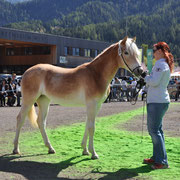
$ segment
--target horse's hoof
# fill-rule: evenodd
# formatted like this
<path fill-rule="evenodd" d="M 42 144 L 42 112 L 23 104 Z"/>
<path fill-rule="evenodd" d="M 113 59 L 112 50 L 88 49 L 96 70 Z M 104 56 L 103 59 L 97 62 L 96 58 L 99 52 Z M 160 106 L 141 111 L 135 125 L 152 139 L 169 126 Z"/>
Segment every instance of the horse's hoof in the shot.
<path fill-rule="evenodd" d="M 99 157 L 96 153 L 94 156 L 93 154 L 91 158 L 92 160 L 99 159 Z"/>
<path fill-rule="evenodd" d="M 48 152 L 48 154 L 55 154 L 56 153 L 54 149 L 50 149 Z"/>
<path fill-rule="evenodd" d="M 83 150 L 82 155 L 89 155 L 89 152 L 88 151 L 84 151 Z"/>
<path fill-rule="evenodd" d="M 21 154 L 19 150 L 13 150 L 13 154 L 19 154 L 20 155 Z"/>

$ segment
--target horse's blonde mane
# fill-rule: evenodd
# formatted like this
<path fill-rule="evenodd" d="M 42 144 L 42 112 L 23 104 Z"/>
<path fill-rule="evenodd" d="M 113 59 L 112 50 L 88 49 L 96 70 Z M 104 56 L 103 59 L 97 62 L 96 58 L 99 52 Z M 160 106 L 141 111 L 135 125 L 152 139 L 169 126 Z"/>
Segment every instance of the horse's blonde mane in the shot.
<path fill-rule="evenodd" d="M 137 46 L 132 38 L 128 38 L 126 42 L 126 48 L 129 52 L 131 55 L 138 57 L 140 54 L 140 52 Z M 99 54 L 94 58 L 92 62 L 99 58 L 99 56 L 100 56 L 110 49 L 113 48 L 111 47 L 115 45 L 118 43 L 115 43 L 111 45 L 105 49 Z M 122 40 L 120 40 L 119 42 L 119 46 L 120 44 Z"/>
<path fill-rule="evenodd" d="M 94 58 L 92 62 L 99 58 L 99 56 L 100 56 L 110 49 L 110 48 L 116 44 L 118 43 L 115 43 L 111 45 L 105 49 L 99 54 Z"/>

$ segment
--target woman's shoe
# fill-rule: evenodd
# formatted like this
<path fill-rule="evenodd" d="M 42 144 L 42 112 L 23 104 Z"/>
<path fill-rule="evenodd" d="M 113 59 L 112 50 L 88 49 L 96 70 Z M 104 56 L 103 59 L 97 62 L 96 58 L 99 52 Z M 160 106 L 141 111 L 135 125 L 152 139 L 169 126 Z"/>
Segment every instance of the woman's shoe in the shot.
<path fill-rule="evenodd" d="M 160 164 L 156 163 L 150 167 L 154 170 L 161 169 L 166 169 L 170 167 L 166 164 Z"/>
<path fill-rule="evenodd" d="M 148 159 L 144 159 L 143 162 L 143 164 L 154 164 L 155 162 L 153 159 L 149 158 Z"/>

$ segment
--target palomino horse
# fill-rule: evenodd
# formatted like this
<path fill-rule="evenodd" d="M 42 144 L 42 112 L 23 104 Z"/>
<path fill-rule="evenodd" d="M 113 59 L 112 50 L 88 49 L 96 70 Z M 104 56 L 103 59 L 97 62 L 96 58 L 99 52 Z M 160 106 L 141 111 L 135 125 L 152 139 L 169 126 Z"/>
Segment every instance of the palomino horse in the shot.
<path fill-rule="evenodd" d="M 93 140 L 95 129 L 95 118 L 102 104 L 108 95 L 109 93 L 109 84 L 119 68 L 125 68 L 138 76 L 143 72 L 138 60 L 138 49 L 135 43 L 135 39 L 131 39 L 125 36 L 125 38 L 107 48 L 92 61 L 81 65 L 75 68 L 71 69 L 62 68 L 47 64 L 42 64 L 36 65 L 28 69 L 24 74 L 22 80 L 22 106 L 17 118 L 17 125 L 13 154 L 20 154 L 18 141 L 21 128 L 27 115 L 29 118 L 31 123 L 39 127 L 41 133 L 45 144 L 48 148 L 50 153 L 56 153 L 50 142 L 45 131 L 46 123 L 46 118 L 51 100 L 55 103 L 66 106 L 86 106 L 87 112 L 87 121 L 84 136 L 82 141 L 83 155 L 92 154 L 92 159 L 97 159 L 98 157 L 97 153 L 95 152 Z M 36 101 L 39 108 L 39 112 L 37 117 L 34 105 Z M 89 145 L 87 149 L 87 141 L 89 135 Z"/>

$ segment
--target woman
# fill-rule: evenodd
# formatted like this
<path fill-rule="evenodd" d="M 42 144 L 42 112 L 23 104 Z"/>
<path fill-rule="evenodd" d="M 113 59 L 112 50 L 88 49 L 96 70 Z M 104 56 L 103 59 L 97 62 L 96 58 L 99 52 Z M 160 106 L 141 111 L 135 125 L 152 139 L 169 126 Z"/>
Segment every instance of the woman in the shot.
<path fill-rule="evenodd" d="M 5 106 L 5 99 L 7 95 L 7 92 L 6 92 L 8 88 L 8 84 L 7 86 L 6 81 L 4 78 L 2 81 L 2 84 L 0 86 L 0 99 L 1 105 L 0 106 Z"/>
<path fill-rule="evenodd" d="M 170 75 L 173 71 L 174 65 L 173 55 L 171 54 L 169 46 L 164 42 L 159 42 L 153 46 L 153 54 L 156 61 L 156 62 L 152 70 L 151 74 L 145 77 L 145 81 L 148 87 L 147 98 L 147 123 L 148 131 L 152 139 L 153 147 L 153 153 L 152 157 L 148 159 L 144 159 L 144 163 L 147 164 L 151 164 L 152 169 L 162 169 L 169 168 L 168 164 L 167 155 L 165 147 L 164 137 L 162 127 L 162 120 L 165 114 L 168 109 L 170 101 L 170 98 L 167 89 L 168 84 L 170 79 Z"/>
<path fill-rule="evenodd" d="M 19 80 L 19 81 L 16 85 L 16 90 L 17 102 L 17 106 L 22 106 L 20 105 L 21 91 L 21 80 Z"/>
<path fill-rule="evenodd" d="M 7 90 L 8 98 L 7 105 L 9 106 L 13 106 L 16 100 L 16 96 L 14 90 L 15 92 L 15 84 L 13 84 L 12 79 L 13 78 L 8 78 L 8 92 Z"/>

